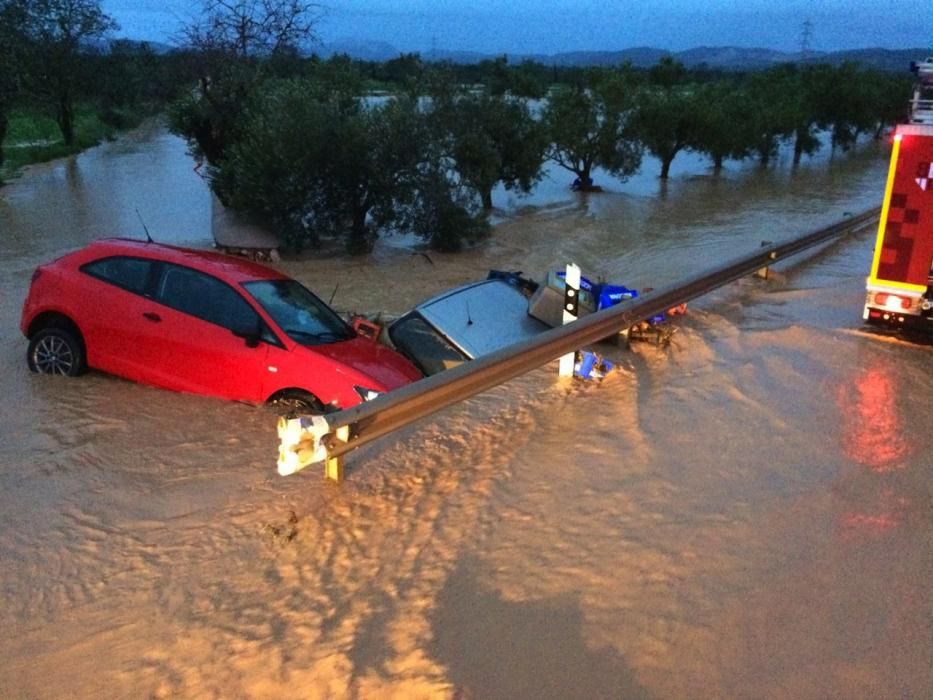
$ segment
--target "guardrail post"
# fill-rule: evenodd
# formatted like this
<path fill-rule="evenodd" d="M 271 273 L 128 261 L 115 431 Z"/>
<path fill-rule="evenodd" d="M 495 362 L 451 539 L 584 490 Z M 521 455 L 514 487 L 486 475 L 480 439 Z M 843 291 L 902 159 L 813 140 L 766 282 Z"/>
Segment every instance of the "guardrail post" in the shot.
<path fill-rule="evenodd" d="M 340 483 L 344 480 L 344 458 L 341 456 L 332 457 L 328 456 L 325 461 L 325 478 Z M 334 438 L 339 441 L 345 443 L 349 441 L 350 427 L 347 425 L 337 428 L 334 432 Z"/>
<path fill-rule="evenodd" d="M 581 281 L 581 269 L 575 264 L 571 263 L 566 266 L 563 317 L 562 321 L 564 325 L 577 319 L 579 310 L 579 293 Z M 559 377 L 573 377 L 576 352 L 570 352 L 560 357 L 559 364 Z"/>
<path fill-rule="evenodd" d="M 277 431 L 279 439 L 278 472 L 283 476 L 294 474 L 313 463 L 326 460 L 327 450 L 321 443 L 322 437 L 332 431 L 322 415 L 290 418 L 282 417 L 278 418 Z"/>
<path fill-rule="evenodd" d="M 765 280 L 769 279 L 770 268 L 766 266 L 759 269 L 755 272 L 755 276 Z M 761 241 L 761 246 L 759 247 L 765 248 L 769 247 L 773 245 L 773 241 Z M 776 256 L 772 253 L 771 257 L 772 259 Z"/>

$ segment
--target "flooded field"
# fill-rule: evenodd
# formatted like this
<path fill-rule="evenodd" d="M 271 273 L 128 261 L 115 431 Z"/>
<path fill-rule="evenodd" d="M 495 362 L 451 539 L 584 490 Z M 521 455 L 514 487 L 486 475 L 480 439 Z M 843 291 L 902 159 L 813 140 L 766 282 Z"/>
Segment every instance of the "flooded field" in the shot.
<path fill-rule="evenodd" d="M 598 385 L 559 385 L 555 367 L 545 367 L 351 454 L 344 485 L 325 484 L 316 468 L 285 479 L 275 474 L 275 419 L 263 409 L 146 388 L 94 373 L 72 382 L 28 373 L 18 317 L 33 267 L 99 236 L 141 234 L 137 207 L 156 240 L 208 246 L 210 198 L 179 141 L 152 125 L 70 160 L 34 167 L 0 194 L 0 618 L 0 698 L 238 698 L 927 698 L 933 688 L 933 457 L 933 347 L 867 335 L 859 317 L 874 234 L 862 233 L 767 281 L 745 279 L 693 305 L 668 350 L 645 346 L 617 355 L 622 369 Z M 499 223 L 492 241 L 461 255 L 415 255 L 404 240 L 387 240 L 371 258 L 291 261 L 279 265 L 344 310 L 400 312 L 429 295 L 498 267 L 538 274 L 573 259 L 587 272 L 634 286 L 659 286 L 718 261 L 880 204 L 886 169 L 886 149 L 867 144 L 853 154 L 822 155 L 796 170 L 736 164 L 714 177 L 701 159 L 678 158 L 668 185 L 659 184 L 654 163 L 627 184 L 604 178 L 605 193 L 581 198 L 565 189 L 572 176 L 556 173 L 527 200 L 496 192 Z"/>

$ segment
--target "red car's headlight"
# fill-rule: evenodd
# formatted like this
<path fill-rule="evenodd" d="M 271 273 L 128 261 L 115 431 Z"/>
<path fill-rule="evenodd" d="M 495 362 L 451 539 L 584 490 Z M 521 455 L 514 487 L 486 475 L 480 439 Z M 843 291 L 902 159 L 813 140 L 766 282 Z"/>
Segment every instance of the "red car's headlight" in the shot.
<path fill-rule="evenodd" d="M 361 386 L 355 385 L 354 389 L 363 401 L 370 401 L 381 396 L 384 392 Z"/>

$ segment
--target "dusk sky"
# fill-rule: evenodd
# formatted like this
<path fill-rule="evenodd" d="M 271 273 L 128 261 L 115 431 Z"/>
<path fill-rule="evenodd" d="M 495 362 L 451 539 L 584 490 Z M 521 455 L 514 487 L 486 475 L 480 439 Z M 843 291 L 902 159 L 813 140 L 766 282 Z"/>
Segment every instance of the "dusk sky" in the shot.
<path fill-rule="evenodd" d="M 817 51 L 872 47 L 897 48 L 930 48 L 933 44 L 933 4 L 926 0 L 665 0 L 636 1 L 579 0 L 323 0 L 317 29 L 323 43 L 347 39 L 386 41 L 402 51 L 426 51 L 432 48 L 499 53 L 550 53 L 581 50 L 612 50 L 645 45 L 674 51 L 699 46 L 725 46 L 758 47 L 792 51 L 800 50 L 803 23 L 811 22 L 810 49 Z M 120 36 L 168 43 L 181 23 L 191 18 L 199 6 L 197 0 L 102 0 L 103 8 L 121 24 Z"/>

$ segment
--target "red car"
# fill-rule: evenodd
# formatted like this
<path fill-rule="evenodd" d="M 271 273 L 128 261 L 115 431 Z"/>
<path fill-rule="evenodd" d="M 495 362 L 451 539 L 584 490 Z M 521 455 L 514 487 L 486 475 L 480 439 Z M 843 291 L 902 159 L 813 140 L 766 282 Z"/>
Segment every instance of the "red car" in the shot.
<path fill-rule="evenodd" d="M 36 269 L 22 313 L 21 329 L 29 341 L 27 360 L 33 372 L 75 376 L 89 367 L 136 381 L 173 390 L 257 403 L 278 401 L 316 410 L 346 408 L 423 377 L 403 356 L 357 333 L 329 307 L 300 283 L 268 267 L 215 253 L 124 239 L 105 239 Z"/>

